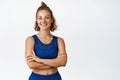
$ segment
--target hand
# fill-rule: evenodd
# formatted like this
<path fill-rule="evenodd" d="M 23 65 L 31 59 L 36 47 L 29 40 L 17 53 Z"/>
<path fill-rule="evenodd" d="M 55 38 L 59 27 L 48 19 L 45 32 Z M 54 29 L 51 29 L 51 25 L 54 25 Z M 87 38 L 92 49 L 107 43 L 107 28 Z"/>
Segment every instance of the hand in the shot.
<path fill-rule="evenodd" d="M 35 52 L 33 50 L 33 60 L 37 61 L 35 62 L 40 62 L 40 58 L 36 56 Z"/>
<path fill-rule="evenodd" d="M 34 53 L 28 56 L 27 57 L 28 62 L 31 63 L 33 61 L 40 62 L 40 58 L 36 56 L 34 51 L 32 52 Z"/>
<path fill-rule="evenodd" d="M 59 53 L 57 58 L 61 60 L 62 60 L 67 56 L 61 52 L 62 53 Z"/>
<path fill-rule="evenodd" d="M 27 58 L 28 63 L 30 63 L 36 60 L 33 59 L 33 55 L 29 55 L 25 58 Z"/>

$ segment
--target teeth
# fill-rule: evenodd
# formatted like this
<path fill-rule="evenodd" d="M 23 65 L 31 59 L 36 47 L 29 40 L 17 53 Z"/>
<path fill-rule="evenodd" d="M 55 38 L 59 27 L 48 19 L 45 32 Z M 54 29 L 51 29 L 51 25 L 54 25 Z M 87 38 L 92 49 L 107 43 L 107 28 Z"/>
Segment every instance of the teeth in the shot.
<path fill-rule="evenodd" d="M 42 26 L 46 26 L 46 24 L 42 24 Z"/>
<path fill-rule="evenodd" d="M 47 26 L 47 24 L 39 24 L 42 26 Z"/>
<path fill-rule="evenodd" d="M 39 24 L 42 25 L 47 25 L 45 24 Z"/>

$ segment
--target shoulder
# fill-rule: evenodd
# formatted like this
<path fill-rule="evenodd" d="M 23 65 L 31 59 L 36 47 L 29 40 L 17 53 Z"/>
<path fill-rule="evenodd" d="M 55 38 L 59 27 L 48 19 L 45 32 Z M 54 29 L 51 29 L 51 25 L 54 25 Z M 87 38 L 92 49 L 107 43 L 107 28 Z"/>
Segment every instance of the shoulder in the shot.
<path fill-rule="evenodd" d="M 64 52 L 66 52 L 65 47 L 65 43 L 63 38 L 59 37 L 58 38 L 58 47 L 59 51 Z"/>
<path fill-rule="evenodd" d="M 62 44 L 64 45 L 65 43 L 63 38 L 59 37 L 58 38 L 58 43 L 59 45 Z"/>
<path fill-rule="evenodd" d="M 26 43 L 34 43 L 34 39 L 33 36 L 28 36 L 26 39 Z"/>
<path fill-rule="evenodd" d="M 64 39 L 60 37 L 58 37 L 58 41 L 60 42 L 64 42 Z"/>
<path fill-rule="evenodd" d="M 61 37 L 53 35 L 56 39 L 59 46 L 60 45 L 62 44 L 65 45 L 64 39 Z"/>
<path fill-rule="evenodd" d="M 57 40 L 59 44 L 59 42 L 64 42 L 64 39 L 61 37 L 53 35 Z"/>

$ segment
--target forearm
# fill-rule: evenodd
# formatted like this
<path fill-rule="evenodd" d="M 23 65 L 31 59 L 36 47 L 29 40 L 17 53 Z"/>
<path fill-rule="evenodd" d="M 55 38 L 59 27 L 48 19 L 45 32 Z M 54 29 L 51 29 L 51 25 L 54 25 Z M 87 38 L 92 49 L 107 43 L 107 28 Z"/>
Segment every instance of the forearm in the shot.
<path fill-rule="evenodd" d="M 28 64 L 29 68 L 32 69 L 47 69 L 52 68 L 52 67 L 45 64 L 33 61 L 29 63 Z"/>
<path fill-rule="evenodd" d="M 67 57 L 66 53 L 58 53 L 60 54 L 56 57 L 58 58 L 50 59 L 43 59 L 36 57 L 35 60 L 36 61 L 40 63 L 42 63 L 46 65 L 54 67 L 58 67 L 65 66 L 67 61 Z"/>
<path fill-rule="evenodd" d="M 61 51 L 60 53 L 59 51 L 57 58 L 51 59 L 42 59 L 36 56 L 34 52 L 32 56 L 30 54 L 27 58 L 27 59 L 29 62 L 34 61 L 38 62 L 38 64 L 41 63 L 51 68 L 52 67 L 56 67 L 65 66 L 67 61 L 67 57 L 66 53 Z M 35 66 L 35 68 L 38 67 L 40 66 Z"/>
<path fill-rule="evenodd" d="M 67 61 L 67 57 L 65 56 L 63 57 L 58 57 L 54 59 L 41 59 L 39 58 L 38 62 L 48 65 L 54 67 L 58 67 L 65 66 Z"/>
<path fill-rule="evenodd" d="M 29 55 L 27 56 L 26 57 L 26 61 L 30 69 L 48 69 L 53 67 L 48 65 L 47 65 L 43 63 L 35 61 L 33 55 Z"/>
<path fill-rule="evenodd" d="M 65 66 L 66 65 L 66 61 L 65 60 L 55 59 L 46 59 L 42 60 L 42 63 L 53 67 L 58 67 Z"/>

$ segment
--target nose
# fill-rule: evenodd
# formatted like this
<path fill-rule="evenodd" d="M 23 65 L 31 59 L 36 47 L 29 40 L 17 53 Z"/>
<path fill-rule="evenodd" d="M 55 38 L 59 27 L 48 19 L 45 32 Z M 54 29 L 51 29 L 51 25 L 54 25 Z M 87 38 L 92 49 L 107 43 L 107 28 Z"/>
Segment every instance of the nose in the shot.
<path fill-rule="evenodd" d="M 44 18 L 40 21 L 43 23 L 45 23 L 45 19 Z"/>

